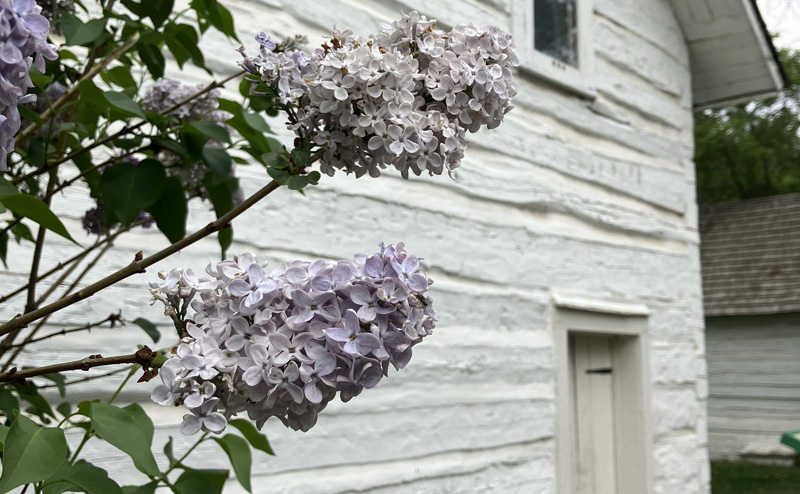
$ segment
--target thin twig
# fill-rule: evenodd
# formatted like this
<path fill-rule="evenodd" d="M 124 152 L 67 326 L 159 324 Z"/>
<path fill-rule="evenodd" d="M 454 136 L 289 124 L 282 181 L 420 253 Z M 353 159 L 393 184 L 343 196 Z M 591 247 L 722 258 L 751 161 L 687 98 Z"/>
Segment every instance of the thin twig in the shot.
<path fill-rule="evenodd" d="M 36 297 L 36 280 L 38 276 L 38 271 L 42 253 L 47 229 L 41 225 L 38 230 L 37 237 L 33 254 L 29 276 L 27 299 L 25 307 L 25 313 L 30 312 L 38 308 Z M 53 190 L 56 186 L 57 178 L 57 166 L 50 171 L 46 190 L 48 195 L 43 199 L 45 204 L 49 209 Z"/>
<path fill-rule="evenodd" d="M 104 255 L 114 245 L 109 241 L 93 260 L 89 262 L 65 291 L 64 295 L 71 293 Z M 13 331 L 0 342 L 0 359 L 8 351 L 22 328 Z M 37 302 L 40 305 L 56 289 L 77 266 L 77 263 L 70 268 L 69 272 L 63 274 Z M 13 354 L 3 365 L 0 371 L 5 372 L 11 364 L 23 350 L 25 343 L 24 340 L 21 346 L 15 349 Z M 47 315 L 39 321 L 32 331 L 26 337 L 26 341 L 32 339 L 45 324 L 51 315 Z"/>
<path fill-rule="evenodd" d="M 109 376 L 116 375 L 129 369 L 127 367 L 123 367 L 103 374 L 95 375 L 83 378 L 65 382 L 64 385 L 65 386 L 82 383 L 95 380 L 102 379 Z M 54 388 L 60 386 L 57 384 L 45 384 L 43 385 L 37 385 L 37 389 L 41 389 Z"/>
<path fill-rule="evenodd" d="M 127 134 L 131 133 L 141 127 L 149 121 L 143 120 L 135 124 L 125 128 L 111 135 L 90 144 L 50 163 L 39 169 L 33 171 L 25 175 L 12 180 L 12 184 L 16 184 L 28 179 L 46 172 L 52 167 L 57 166 L 63 163 Z M 165 115 L 187 104 L 198 97 L 214 89 L 224 86 L 224 84 L 244 74 L 244 71 L 240 71 L 218 82 L 214 81 L 198 92 L 191 96 L 160 112 L 159 115 Z"/>
<path fill-rule="evenodd" d="M 230 222 L 280 186 L 277 182 L 272 181 L 257 192 L 227 213 L 215 221 L 210 223 L 203 228 L 171 245 L 152 255 L 142 259 L 136 259 L 127 266 L 92 284 L 51 304 L 28 313 L 19 315 L 0 326 L 0 336 L 7 334 L 36 320 L 76 303 L 93 295 L 97 292 L 133 275 L 144 272 L 146 268 L 223 228 L 228 226 Z"/>
<path fill-rule="evenodd" d="M 104 69 L 113 61 L 117 59 L 135 44 L 140 39 L 140 35 L 137 31 L 124 44 L 100 61 L 91 71 L 87 72 L 46 110 L 39 116 L 40 122 L 44 122 L 50 119 L 53 114 L 57 112 L 66 104 L 79 94 L 79 84 L 84 81 L 92 79 Z M 16 145 L 19 145 L 27 139 L 41 124 L 34 122 L 17 134 L 15 141 Z M 21 182 L 34 175 L 28 174 L 11 182 L 15 184 Z"/>
<path fill-rule="evenodd" d="M 36 338 L 27 339 L 21 343 L 11 345 L 11 348 L 19 347 L 35 343 L 55 337 L 77 332 L 90 330 L 107 322 L 112 322 L 110 327 L 114 327 L 115 323 L 121 321 L 121 313 L 119 313 L 110 315 L 101 321 L 93 322 L 77 328 L 64 329 Z"/>
<path fill-rule="evenodd" d="M 131 228 L 151 220 L 149 218 L 135 222 L 129 227 L 124 227 L 114 233 L 99 240 L 89 247 L 73 256 L 65 261 L 59 263 L 55 266 L 45 273 L 36 278 L 36 282 L 40 281 L 48 277 L 75 262 L 79 262 L 87 255 L 97 248 L 105 244 L 112 242 L 121 234 L 127 231 Z M 0 304 L 26 290 L 28 286 L 27 284 L 18 288 L 6 295 L 0 297 Z"/>
<path fill-rule="evenodd" d="M 92 368 L 101 366 L 125 364 L 138 364 L 148 368 L 158 353 L 152 351 L 149 347 L 145 346 L 134 354 L 122 355 L 111 357 L 90 356 L 80 360 L 62 363 L 25 370 L 17 370 L 16 367 L 7 372 L 0 373 L 0 383 L 4 382 L 17 381 L 46 374 L 55 373 L 73 370 L 82 370 L 86 371 Z"/>

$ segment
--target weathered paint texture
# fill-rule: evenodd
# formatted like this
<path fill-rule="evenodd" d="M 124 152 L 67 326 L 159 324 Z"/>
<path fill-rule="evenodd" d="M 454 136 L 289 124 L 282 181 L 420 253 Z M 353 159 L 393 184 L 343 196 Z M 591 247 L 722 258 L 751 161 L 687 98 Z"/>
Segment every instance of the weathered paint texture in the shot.
<path fill-rule="evenodd" d="M 254 456 L 257 492 L 492 493 L 555 493 L 554 425 L 556 413 L 554 384 L 551 289 L 566 289 L 648 306 L 649 318 L 653 485 L 660 494 L 706 494 L 708 490 L 705 358 L 694 187 L 690 67 L 687 49 L 668 0 L 596 0 L 591 31 L 595 62 L 590 76 L 598 92 L 594 103 L 525 75 L 519 80 L 517 106 L 498 130 L 475 135 L 462 168 L 451 178 L 414 178 L 406 183 L 390 172 L 379 179 L 328 178 L 304 195 L 281 189 L 234 222 L 236 240 L 230 252 L 253 251 L 271 263 L 320 257 L 347 258 L 358 252 L 371 252 L 380 241 L 406 243 L 435 281 L 432 293 L 441 321 L 434 335 L 418 347 L 409 367 L 345 405 L 336 402 L 322 413 L 317 427 L 303 435 L 271 422 L 264 427 L 279 456 Z M 416 9 L 449 25 L 466 22 L 510 25 L 511 0 L 374 1 L 228 0 L 242 39 L 249 43 L 258 30 L 274 35 L 306 34 L 315 41 L 334 25 L 368 35 L 403 11 Z M 121 309 L 128 320 L 141 316 L 162 323 L 165 342 L 174 336 L 166 320 L 150 302 L 145 283 L 156 278 L 154 268 L 61 313 L 47 322 L 50 329 L 80 325 Z M 147 342 L 139 328 L 129 326 L 43 342 L 23 355 L 25 362 L 41 364 L 90 353 L 115 354 Z M 120 239 L 113 254 L 101 260 L 96 276 L 129 262 L 140 248 L 147 255 L 166 243 L 156 231 L 140 231 Z M 91 441 L 85 451 L 126 484 L 144 479 L 121 453 Z M 208 238 L 157 266 L 159 270 L 179 266 L 200 270 L 219 256 L 216 241 Z M 174 434 L 178 452 L 191 443 L 177 431 L 182 411 L 151 406 L 160 444 Z M 203 42 L 208 61 L 223 74 L 235 71 L 235 45 L 213 35 Z M 80 215 L 92 205 L 78 192 L 55 199 L 70 230 L 78 233 Z M 30 248 L 10 246 L 10 271 L 0 275 L 3 287 L 21 282 L 29 264 Z M 205 467 L 228 467 L 226 458 L 216 444 L 204 444 L 192 458 Z M 268 178 L 259 166 L 242 166 L 237 169 L 247 193 L 257 190 Z M 77 387 L 73 399 L 106 396 L 118 383 L 113 379 Z M 44 257 L 45 267 L 55 263 L 74 248 L 54 237 Z M 212 217 L 206 205 L 192 205 L 190 229 L 201 227 Z M 149 385 L 129 385 L 123 398 L 147 400 Z M 11 317 L 25 302 L 19 298 L 4 306 L 3 317 Z M 181 80 L 206 82 L 206 74 L 189 71 Z M 273 127 L 287 143 L 289 135 L 276 120 Z M 234 480 L 225 492 L 242 492 Z"/>

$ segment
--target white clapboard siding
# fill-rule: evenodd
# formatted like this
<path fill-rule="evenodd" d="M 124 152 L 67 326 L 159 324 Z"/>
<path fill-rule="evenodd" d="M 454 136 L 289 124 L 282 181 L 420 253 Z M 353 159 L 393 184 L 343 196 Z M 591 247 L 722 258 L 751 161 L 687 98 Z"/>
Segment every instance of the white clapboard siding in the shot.
<path fill-rule="evenodd" d="M 554 493 L 556 486 L 555 416 L 568 412 L 556 410 L 552 289 L 569 290 L 648 306 L 650 395 L 654 489 L 663 494 L 708 494 L 704 339 L 694 197 L 691 82 L 688 50 L 668 0 L 595 0 L 592 34 L 595 62 L 590 78 L 598 97 L 593 103 L 528 75 L 518 77 L 516 107 L 498 130 L 474 134 L 462 168 L 449 177 L 420 177 L 405 181 L 389 170 L 380 179 L 326 178 L 304 196 L 281 189 L 233 222 L 235 241 L 229 253 L 252 251 L 271 264 L 322 257 L 338 259 L 375 251 L 379 242 L 404 242 L 435 281 L 431 294 L 441 322 L 432 336 L 416 348 L 410 366 L 346 404 L 332 402 L 309 433 L 294 432 L 271 420 L 264 428 L 279 456 L 254 455 L 254 492 L 373 493 Z M 448 26 L 464 22 L 510 26 L 514 0 L 420 1 L 227 0 L 243 42 L 252 47 L 255 33 L 264 30 L 275 36 L 305 34 L 314 46 L 334 26 L 366 35 L 405 11 L 416 9 Z M 163 346 L 174 341 L 174 331 L 159 307 L 150 307 L 147 286 L 159 270 L 188 266 L 199 273 L 220 255 L 215 238 L 197 243 L 154 267 L 53 316 L 39 334 L 79 326 L 120 310 L 128 321 L 142 316 L 160 325 Z M 42 364 L 100 353 L 107 355 L 131 352 L 150 341 L 137 326 L 128 325 L 42 341 L 21 354 L 18 365 Z M 121 400 L 142 402 L 156 422 L 156 451 L 173 435 L 178 453 L 192 443 L 177 430 L 184 410 L 147 403 L 153 383 L 128 385 Z M 119 237 L 113 252 L 102 259 L 83 285 L 130 262 L 140 249 L 146 257 L 167 244 L 160 232 L 140 230 Z M 123 454 L 93 439 L 85 453 L 124 484 L 145 481 Z M 56 198 L 54 207 L 83 245 L 94 239 L 80 234 L 80 217 L 92 204 L 80 189 Z M 210 31 L 202 46 L 210 66 L 223 75 L 235 72 L 236 44 Z M 9 270 L 0 272 L 1 287 L 23 284 L 30 261 L 31 246 L 9 245 Z M 108 397 L 123 377 L 76 384 L 68 396 L 69 401 Z M 217 444 L 206 444 L 191 457 L 191 465 L 229 468 Z M 253 193 L 269 180 L 262 167 L 255 165 L 237 167 L 245 193 Z M 45 270 L 78 250 L 66 241 L 54 237 L 42 260 Z M 203 227 L 214 216 L 206 204 L 192 203 L 189 230 Z M 206 84 L 209 76 L 190 67 L 181 75 L 174 66 L 167 72 L 188 83 Z M 24 306 L 24 294 L 2 306 L 2 317 L 11 317 Z M 291 141 L 279 118 L 270 122 L 281 141 Z M 244 492 L 233 479 L 224 492 Z M 236 84 L 230 84 L 223 94 L 236 98 Z M 72 380 L 92 374 L 75 372 Z M 76 173 L 65 166 L 64 178 Z"/>
<path fill-rule="evenodd" d="M 779 443 L 782 432 L 800 429 L 800 358 L 800 315 L 792 313 L 760 316 L 710 317 L 706 319 L 707 329 L 709 387 L 708 413 L 709 417 L 709 452 L 712 458 L 739 459 L 792 457 L 794 451 Z"/>

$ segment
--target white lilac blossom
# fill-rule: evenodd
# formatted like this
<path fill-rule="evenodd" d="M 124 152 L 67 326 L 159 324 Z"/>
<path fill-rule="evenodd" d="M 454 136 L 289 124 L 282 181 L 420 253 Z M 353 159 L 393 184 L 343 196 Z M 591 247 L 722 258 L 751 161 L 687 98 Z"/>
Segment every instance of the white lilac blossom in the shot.
<path fill-rule="evenodd" d="M 385 27 L 386 31 L 363 40 L 349 30 L 333 32 L 330 42 L 312 53 L 280 51 L 263 33 L 256 37 L 261 46 L 258 56 L 248 57 L 243 46 L 239 49 L 245 59 L 239 63 L 259 83 L 253 85 L 253 93 L 274 97 L 293 116 L 288 127 L 321 151 L 320 170 L 331 176 L 337 168 L 359 175 L 378 176 L 383 168 L 394 165 L 406 178 L 409 172 L 437 174 L 459 167 L 467 143 L 466 132 L 477 132 L 483 125 L 490 129 L 497 127 L 511 108 L 511 98 L 517 93 L 512 81 L 512 71 L 519 64 L 510 35 L 495 27 L 457 26 L 447 33 L 436 29 L 436 22 L 413 12 Z"/>
<path fill-rule="evenodd" d="M 35 101 L 35 95 L 27 95 L 28 89 L 34 87 L 29 75 L 29 69 L 34 60 L 40 72 L 44 72 L 44 58 L 54 60 L 58 55 L 54 46 L 46 42 L 50 26 L 46 18 L 40 14 L 41 8 L 32 0 L 0 0 L 0 171 L 7 171 L 7 155 L 14 150 L 14 139 L 21 126 L 20 114 L 17 108 L 18 104 Z"/>
<path fill-rule="evenodd" d="M 420 272 L 417 257 L 407 254 L 402 243 L 380 247 L 380 251 L 370 256 L 356 255 L 353 260 L 300 262 L 270 270 L 249 253 L 207 267 L 211 280 L 200 281 L 191 270 L 174 269 L 168 273 L 160 273 L 163 283 L 150 283 L 153 300 L 165 304 L 165 312 L 184 336 L 160 370 L 161 383 L 153 390 L 152 401 L 162 405 L 183 405 L 189 410 L 180 429 L 187 435 L 202 430 L 218 433 L 224 428 L 226 419 L 245 411 L 260 429 L 269 417 L 275 416 L 292 429 L 306 431 L 316 423 L 318 413 L 338 394 L 343 402 L 378 384 L 392 366 L 400 370 L 409 362 L 413 346 L 432 333 L 437 318 L 426 293 L 432 281 Z M 187 316 L 189 306 L 195 314 Z"/>

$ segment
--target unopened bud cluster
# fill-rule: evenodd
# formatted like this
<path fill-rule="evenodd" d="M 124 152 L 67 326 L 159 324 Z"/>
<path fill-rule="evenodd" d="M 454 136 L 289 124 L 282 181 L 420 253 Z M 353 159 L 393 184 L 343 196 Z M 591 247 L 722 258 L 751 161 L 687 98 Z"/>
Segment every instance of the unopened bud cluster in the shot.
<path fill-rule="evenodd" d="M 165 282 L 150 284 L 154 301 L 165 303 L 167 315 L 179 326 L 184 323 L 187 333 L 160 371 L 162 383 L 153 392 L 153 401 L 163 405 L 184 405 L 192 413 L 185 415 L 180 429 L 188 436 L 202 430 L 221 432 L 229 416 L 245 411 L 260 429 L 268 418 L 276 415 L 286 426 L 307 432 L 316 422 L 318 413 L 338 394 L 345 403 L 389 374 L 389 367 L 404 368 L 412 356 L 412 347 L 432 332 L 437 318 L 425 293 L 432 281 L 419 272 L 418 258 L 407 254 L 402 244 L 384 246 L 372 256 L 356 255 L 352 261 L 293 262 L 289 267 L 279 267 L 268 273 L 252 254 L 243 254 L 232 261 L 224 261 L 207 268 L 211 281 L 199 281 L 192 272 L 175 269 L 163 276 Z M 187 305 L 195 311 L 191 317 L 185 318 Z"/>
<path fill-rule="evenodd" d="M 320 161 L 321 171 L 331 176 L 337 168 L 361 175 L 378 176 L 383 168 L 394 165 L 406 178 L 409 172 L 437 174 L 459 167 L 467 144 L 466 131 L 475 132 L 482 127 L 496 128 L 511 108 L 510 100 L 516 94 L 511 71 L 519 64 L 510 35 L 495 27 L 478 28 L 474 25 L 460 25 L 447 32 L 435 29 L 436 22 L 413 12 L 385 27 L 386 31 L 363 40 L 349 31 L 333 31 L 331 42 L 311 53 L 278 51 L 275 44 L 263 34 L 256 37 L 262 47 L 258 56 L 250 57 L 240 48 L 245 59 L 239 64 L 260 83 L 253 85 L 254 93 L 276 98 L 291 114 L 290 128 L 323 151 Z"/>

